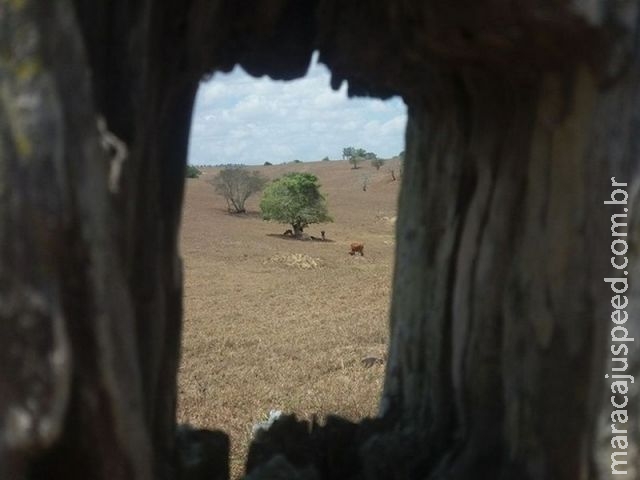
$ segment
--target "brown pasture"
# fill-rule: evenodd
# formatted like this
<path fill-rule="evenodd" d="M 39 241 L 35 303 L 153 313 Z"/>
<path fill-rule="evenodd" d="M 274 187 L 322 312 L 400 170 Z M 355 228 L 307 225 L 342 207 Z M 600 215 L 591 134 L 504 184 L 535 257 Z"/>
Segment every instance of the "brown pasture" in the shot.
<path fill-rule="evenodd" d="M 378 171 L 367 164 L 354 171 L 345 160 L 255 167 L 272 179 L 290 171 L 306 171 L 318 176 L 335 223 L 308 226 L 304 233 L 317 237 L 325 229 L 327 241 L 303 241 L 281 236 L 288 226 L 262 221 L 259 215 L 259 195 L 247 201 L 247 214 L 228 215 L 225 202 L 206 181 L 218 172 L 217 168 L 206 168 L 201 178 L 187 181 L 181 238 L 185 277 L 185 315 L 179 383 L 178 421 L 200 427 L 223 429 L 230 434 L 232 443 L 231 466 L 234 479 L 240 475 L 253 424 L 264 419 L 271 408 L 293 413 L 304 419 L 334 413 L 352 419 L 375 415 L 385 368 L 379 361 L 366 369 L 362 360 L 370 357 L 383 358 L 388 338 L 388 314 L 394 255 L 394 232 L 399 181 L 392 181 L 387 165 Z M 348 255 L 350 244 L 356 239 L 366 244 L 367 256 Z M 363 171 L 370 176 L 369 188 L 364 193 L 360 185 Z"/>

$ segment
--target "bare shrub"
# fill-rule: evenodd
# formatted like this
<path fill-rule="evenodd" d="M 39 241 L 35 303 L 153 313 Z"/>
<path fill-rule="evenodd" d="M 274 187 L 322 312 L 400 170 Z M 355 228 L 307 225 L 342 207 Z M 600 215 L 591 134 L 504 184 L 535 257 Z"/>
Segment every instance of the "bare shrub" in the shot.
<path fill-rule="evenodd" d="M 221 170 L 209 183 L 213 185 L 217 193 L 224 197 L 227 202 L 229 212 L 234 213 L 243 213 L 246 211 L 245 206 L 245 202 L 251 195 L 260 191 L 264 188 L 268 180 L 263 175 L 256 171 L 250 172 L 241 165 L 230 165 Z"/>

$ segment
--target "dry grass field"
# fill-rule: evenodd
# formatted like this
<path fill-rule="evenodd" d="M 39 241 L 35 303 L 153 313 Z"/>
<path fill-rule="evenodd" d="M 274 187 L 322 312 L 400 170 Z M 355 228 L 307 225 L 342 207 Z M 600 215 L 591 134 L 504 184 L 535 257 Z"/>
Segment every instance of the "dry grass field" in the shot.
<path fill-rule="evenodd" d="M 394 254 L 394 227 L 399 181 L 392 182 L 387 164 L 377 172 L 367 161 L 355 171 L 345 160 L 255 167 L 270 178 L 276 178 L 287 172 L 304 171 L 318 175 L 334 223 L 309 226 L 304 232 L 317 237 L 325 229 L 328 242 L 294 240 L 280 236 L 289 226 L 262 221 L 259 215 L 260 193 L 247 202 L 247 215 L 228 215 L 224 201 L 207 182 L 219 169 L 206 168 L 202 177 L 187 181 L 181 241 L 181 249 L 185 264 L 185 317 L 181 368 L 179 376 L 179 421 L 202 427 L 222 429 L 232 436 L 232 477 L 240 477 L 253 423 L 263 420 L 272 408 L 307 418 L 334 413 L 352 419 L 375 415 L 383 380 L 384 366 L 363 367 L 362 359 L 370 355 L 380 356 L 385 352 L 388 335 L 387 321 Z M 365 242 L 364 257 L 348 255 L 349 244 L 355 241 Z M 367 191 L 361 190 L 364 175 L 369 176 Z"/>

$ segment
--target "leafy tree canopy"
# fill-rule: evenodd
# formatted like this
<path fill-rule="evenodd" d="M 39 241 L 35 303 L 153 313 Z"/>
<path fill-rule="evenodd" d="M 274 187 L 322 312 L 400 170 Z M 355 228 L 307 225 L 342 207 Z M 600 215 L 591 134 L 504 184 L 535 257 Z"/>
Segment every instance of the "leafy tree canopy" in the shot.
<path fill-rule="evenodd" d="M 362 158 L 365 158 L 367 154 L 366 150 L 361 148 L 357 148 L 359 149 L 355 149 L 354 156 Z"/>
<path fill-rule="evenodd" d="M 348 159 L 354 156 L 356 149 L 353 147 L 346 147 L 344 148 L 343 149 L 343 159 Z"/>
<path fill-rule="evenodd" d="M 293 228 L 295 236 L 301 233 L 308 224 L 329 222 L 333 221 L 328 212 L 324 196 L 320 194 L 318 180 L 315 175 L 307 173 L 289 173 L 271 183 L 265 190 L 260 206 L 264 220 L 290 224 Z"/>

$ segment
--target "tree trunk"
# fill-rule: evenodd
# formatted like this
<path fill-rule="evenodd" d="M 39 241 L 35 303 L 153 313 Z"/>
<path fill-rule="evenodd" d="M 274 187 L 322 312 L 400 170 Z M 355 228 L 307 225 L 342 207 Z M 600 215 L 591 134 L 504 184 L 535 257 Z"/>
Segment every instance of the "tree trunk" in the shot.
<path fill-rule="evenodd" d="M 20 480 L 29 478 L 146 479 L 177 478 L 180 466 L 175 432 L 176 383 L 182 310 L 182 269 L 177 246 L 189 121 L 199 76 L 182 72 L 183 40 L 169 25 L 186 13 L 156 7 L 130 6 L 122 2 L 76 2 L 76 10 L 68 1 L 44 2 L 29 1 L 5 3 L 0 9 L 0 49 L 8 56 L 0 61 L 0 194 L 0 330 L 0 389 L 0 478 Z M 227 436 L 183 435 L 182 448 L 187 451 L 203 444 L 216 444 L 219 453 L 209 474 L 214 478 L 227 478 Z M 142 55 L 148 42 L 156 47 L 149 55 Z M 86 27 L 80 33 L 76 18 Z"/>
<path fill-rule="evenodd" d="M 620 213 L 602 202 L 611 198 L 611 178 L 629 183 L 631 192 L 639 185 L 636 175 L 640 137 L 632 125 L 637 121 L 640 78 L 637 67 L 626 79 L 610 89 L 602 89 L 590 70 L 581 65 L 562 75 L 547 74 L 528 86 L 513 86 L 496 77 L 468 74 L 442 79 L 442 87 L 427 98 L 429 113 L 420 105 L 410 105 L 406 163 L 397 229 L 397 258 L 391 319 L 391 341 L 382 412 L 397 415 L 406 432 L 411 431 L 421 453 L 408 461 L 407 478 L 417 478 L 417 472 L 434 479 L 501 478 L 542 479 L 610 478 L 610 382 L 603 377 L 610 369 L 611 289 L 602 279 L 615 276 L 610 264 L 611 214 Z M 640 439 L 638 428 L 638 393 L 630 395 L 628 442 L 629 478 L 639 478 L 634 464 Z M 629 373 L 637 375 L 640 358 L 637 347 L 631 345 Z M 629 337 L 640 336 L 639 320 L 630 312 Z M 630 305 L 640 305 L 637 286 L 628 295 Z M 628 275 L 640 274 L 636 260 Z M 638 208 L 636 196 L 629 210 Z"/>

